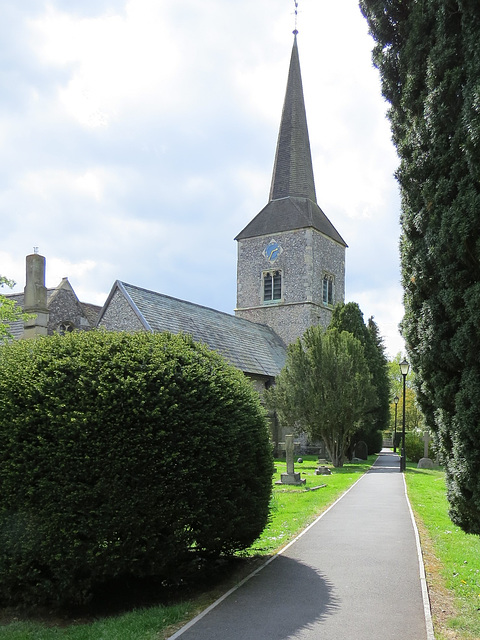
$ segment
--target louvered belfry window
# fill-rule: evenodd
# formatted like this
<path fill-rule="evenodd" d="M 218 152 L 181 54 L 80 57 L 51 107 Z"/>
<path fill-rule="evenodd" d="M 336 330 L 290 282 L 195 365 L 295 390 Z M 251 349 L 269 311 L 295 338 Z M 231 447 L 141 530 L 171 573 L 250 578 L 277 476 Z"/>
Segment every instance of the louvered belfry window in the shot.
<path fill-rule="evenodd" d="M 282 277 L 280 271 L 271 271 L 263 273 L 263 298 L 264 302 L 269 302 L 274 301 L 281 300 L 282 296 Z"/>

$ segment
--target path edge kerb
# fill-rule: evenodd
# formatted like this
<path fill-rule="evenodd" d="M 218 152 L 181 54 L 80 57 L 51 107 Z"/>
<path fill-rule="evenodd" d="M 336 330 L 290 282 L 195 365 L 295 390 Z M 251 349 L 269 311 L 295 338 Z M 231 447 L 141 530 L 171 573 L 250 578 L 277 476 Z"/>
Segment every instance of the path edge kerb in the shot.
<path fill-rule="evenodd" d="M 403 476 L 404 489 L 415 538 L 418 560 L 421 587 L 427 635 L 427 640 L 435 640 L 430 600 L 429 595 L 424 562 L 419 533 L 415 518 L 408 495 L 406 479 L 404 473 Z"/>
<path fill-rule="evenodd" d="M 204 610 L 187 623 L 166 640 L 176 640 L 222 602 L 281 555 L 312 528 L 344 497 L 370 472 L 370 469 L 365 472 L 324 511 L 309 525 L 279 551 L 272 556 L 259 567 L 243 579 L 236 585 L 230 589 Z M 372 465 L 372 467 L 376 465 L 379 459 L 379 455 Z M 428 637 L 428 640 L 434 640 L 436 639 Z M 409 501 L 408 505 L 410 509 Z"/>

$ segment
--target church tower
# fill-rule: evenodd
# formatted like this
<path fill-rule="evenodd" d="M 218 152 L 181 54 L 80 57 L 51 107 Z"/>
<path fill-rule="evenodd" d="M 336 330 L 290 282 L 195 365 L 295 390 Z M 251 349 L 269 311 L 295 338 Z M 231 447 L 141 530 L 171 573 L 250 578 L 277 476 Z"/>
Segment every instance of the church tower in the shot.
<path fill-rule="evenodd" d="M 334 305 L 345 300 L 345 242 L 320 208 L 317 203 L 297 43 L 297 32 L 295 31 L 285 98 L 277 144 L 269 202 L 238 235 L 237 280 L 237 301 L 236 316 L 270 326 L 288 344 L 300 337 L 309 326 L 320 324 L 326 327 L 329 323 Z"/>

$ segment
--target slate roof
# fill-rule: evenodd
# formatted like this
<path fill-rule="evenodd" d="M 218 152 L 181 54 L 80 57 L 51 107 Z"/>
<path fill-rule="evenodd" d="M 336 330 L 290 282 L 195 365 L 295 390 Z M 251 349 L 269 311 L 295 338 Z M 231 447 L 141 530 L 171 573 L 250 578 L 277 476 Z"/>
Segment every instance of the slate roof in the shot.
<path fill-rule="evenodd" d="M 81 305 L 84 311 L 86 317 L 90 325 L 93 327 L 96 325 L 97 319 L 102 308 L 101 306 L 90 303 L 80 302 Z"/>
<path fill-rule="evenodd" d="M 194 340 L 205 344 L 222 355 L 233 365 L 245 373 L 266 376 L 276 376 L 284 366 L 286 355 L 286 346 L 276 333 L 268 327 L 245 320 L 226 313 L 151 291 L 119 281 L 117 280 L 100 316 L 99 324 L 116 289 L 121 291 L 147 330 L 154 332 L 168 331 L 172 333 L 181 333 L 190 334 Z"/>
<path fill-rule="evenodd" d="M 237 235 L 236 240 L 280 232 L 312 227 L 346 247 L 348 246 L 317 203 L 309 138 L 298 51 L 297 40 L 295 35 L 291 58 L 277 145 L 269 201 L 259 214 Z"/>
<path fill-rule="evenodd" d="M 280 125 L 269 200 L 273 200 L 290 196 L 306 197 L 316 203 L 316 195 L 313 170 L 302 82 L 296 35 L 292 50 L 286 91 Z"/>
<path fill-rule="evenodd" d="M 237 237 L 236 240 L 252 237 L 265 236 L 275 233 L 312 227 L 342 245 L 346 247 L 346 243 L 321 209 L 318 204 L 306 198 L 294 197 L 288 197 L 270 201 L 244 229 Z"/>

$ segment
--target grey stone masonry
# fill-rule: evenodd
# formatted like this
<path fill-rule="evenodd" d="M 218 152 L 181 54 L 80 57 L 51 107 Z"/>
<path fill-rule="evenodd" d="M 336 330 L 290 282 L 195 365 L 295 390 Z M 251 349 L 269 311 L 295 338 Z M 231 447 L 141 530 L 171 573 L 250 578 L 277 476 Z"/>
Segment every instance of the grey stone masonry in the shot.
<path fill-rule="evenodd" d="M 344 301 L 345 291 L 345 247 L 311 228 L 307 228 L 259 237 L 247 238 L 238 241 L 237 280 L 237 307 L 234 313 L 239 317 L 269 326 L 288 344 L 300 337 L 309 326 L 316 325 L 327 326 L 330 321 L 332 309 L 336 303 Z M 282 286 L 281 299 L 273 301 L 263 301 L 263 273 L 277 270 L 281 274 Z M 323 302 L 323 279 L 325 275 L 332 279 L 333 285 L 333 298 L 330 305 Z M 278 256 L 273 263 L 265 255 L 265 247 L 273 240 L 280 246 Z"/>
<path fill-rule="evenodd" d="M 47 305 L 47 290 L 45 286 L 45 258 L 37 253 L 27 255 L 26 262 L 26 282 L 24 290 L 24 312 L 33 314 L 33 317 L 25 322 L 23 337 L 30 338 L 38 336 L 46 336 L 49 317 Z"/>
<path fill-rule="evenodd" d="M 295 35 L 276 151 L 269 202 L 236 237 L 238 244 L 237 273 L 237 303 L 235 313 L 237 317 L 270 326 L 287 345 L 302 336 L 306 329 L 315 325 L 328 326 L 335 303 L 345 301 L 345 255 L 346 243 L 317 203 L 296 36 Z"/>
<path fill-rule="evenodd" d="M 146 327 L 120 290 L 116 289 L 109 303 L 104 309 L 98 326 L 107 330 L 114 331 L 125 331 L 132 332 L 146 330 Z"/>

